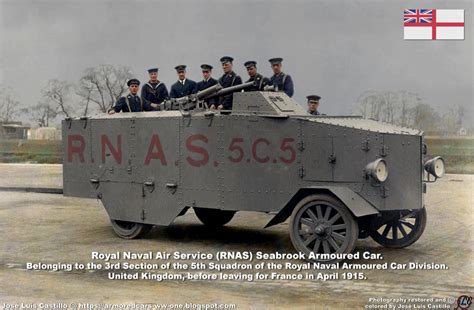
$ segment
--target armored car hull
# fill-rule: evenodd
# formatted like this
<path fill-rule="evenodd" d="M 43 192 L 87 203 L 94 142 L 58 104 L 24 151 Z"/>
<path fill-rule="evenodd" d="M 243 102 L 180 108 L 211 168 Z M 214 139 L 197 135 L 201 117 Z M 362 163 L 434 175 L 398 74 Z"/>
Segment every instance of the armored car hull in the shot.
<path fill-rule="evenodd" d="M 300 106 L 283 93 L 269 92 L 234 93 L 234 110 L 230 113 L 215 113 L 204 108 L 191 111 L 176 110 L 140 113 L 126 113 L 63 121 L 64 173 L 64 196 L 100 198 L 118 235 L 125 238 L 134 238 L 142 235 L 154 225 L 168 225 L 192 207 L 201 221 L 208 225 L 225 225 L 237 211 L 256 211 L 274 214 L 267 226 L 278 224 L 290 218 L 290 235 L 297 250 L 305 253 L 328 254 L 352 252 L 358 237 L 371 236 L 382 245 L 402 247 L 411 244 L 421 236 L 426 220 L 423 198 L 425 181 L 423 132 L 417 130 L 399 127 L 357 117 L 307 116 Z M 312 260 L 332 261 L 328 258 Z"/>

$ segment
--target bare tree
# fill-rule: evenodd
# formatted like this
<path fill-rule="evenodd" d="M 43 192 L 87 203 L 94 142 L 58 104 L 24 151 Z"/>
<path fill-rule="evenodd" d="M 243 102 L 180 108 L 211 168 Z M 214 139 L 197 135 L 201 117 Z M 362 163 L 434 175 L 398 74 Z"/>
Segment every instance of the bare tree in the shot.
<path fill-rule="evenodd" d="M 437 111 L 432 107 L 423 103 L 419 102 L 412 108 L 411 113 L 413 116 L 412 122 L 409 127 L 416 127 L 421 129 L 427 132 L 435 132 L 439 131 L 439 124 L 441 119 Z"/>
<path fill-rule="evenodd" d="M 374 119 L 402 126 L 420 128 L 426 131 L 431 131 L 436 130 L 436 124 L 441 119 L 438 113 L 430 106 L 424 103 L 418 94 L 405 91 L 394 92 L 392 91 L 365 91 L 358 99 L 356 105 L 355 112 L 361 114 L 365 117 Z"/>
<path fill-rule="evenodd" d="M 74 107 L 70 102 L 72 98 L 73 85 L 65 81 L 61 81 L 56 79 L 53 79 L 48 81 L 47 85 L 43 88 L 42 92 L 43 96 L 47 102 L 51 102 L 59 108 L 59 113 L 63 113 L 66 118 L 71 117 L 73 113 Z"/>
<path fill-rule="evenodd" d="M 127 80 L 131 78 L 132 74 L 130 69 L 128 67 L 107 65 L 101 65 L 94 68 L 89 68 L 85 70 L 83 75 L 80 80 L 77 94 L 83 98 L 86 104 L 86 108 L 85 113 L 87 113 L 89 102 L 96 103 L 102 112 L 107 112 L 114 104 L 125 92 L 127 88 L 126 85 Z"/>
<path fill-rule="evenodd" d="M 53 121 L 57 116 L 59 112 L 59 106 L 53 106 L 50 101 L 44 100 L 38 102 L 35 106 L 28 108 L 24 108 L 20 111 L 29 115 L 30 119 L 37 123 L 39 127 L 49 127 L 51 121 Z"/>
<path fill-rule="evenodd" d="M 15 97 L 11 88 L 2 86 L 0 88 L 0 121 L 7 122 L 12 121 L 14 116 L 19 112 L 21 106 L 19 101 Z"/>
<path fill-rule="evenodd" d="M 442 117 L 444 128 L 445 131 L 453 134 L 459 131 L 459 130 L 462 126 L 462 120 L 464 116 L 464 107 L 463 107 L 459 105 L 452 105 L 454 106 L 449 106 L 445 112 Z"/>

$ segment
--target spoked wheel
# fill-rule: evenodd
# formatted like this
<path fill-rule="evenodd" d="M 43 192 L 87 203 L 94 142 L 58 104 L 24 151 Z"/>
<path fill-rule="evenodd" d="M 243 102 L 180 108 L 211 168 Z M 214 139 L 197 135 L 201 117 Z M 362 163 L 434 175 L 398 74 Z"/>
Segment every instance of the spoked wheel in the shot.
<path fill-rule="evenodd" d="M 418 240 L 423 233 L 426 225 L 427 216 L 425 207 L 421 209 L 411 210 L 394 211 L 384 214 L 380 220 L 376 220 L 372 225 L 372 229 L 370 235 L 376 242 L 383 246 L 391 248 L 401 248 L 409 246 Z"/>
<path fill-rule="evenodd" d="M 115 220 L 111 219 L 111 223 L 115 233 L 120 237 L 126 239 L 134 239 L 142 237 L 146 234 L 152 229 L 153 225 L 139 223 L 123 221 Z"/>
<path fill-rule="evenodd" d="M 236 212 L 235 211 L 221 210 L 217 209 L 199 208 L 194 208 L 195 213 L 199 220 L 204 224 L 210 226 L 222 226 L 226 224 L 231 221 Z"/>
<path fill-rule="evenodd" d="M 310 195 L 303 199 L 298 203 L 293 211 L 290 221 L 290 235 L 292 243 L 296 250 L 304 253 L 306 258 L 312 261 L 332 263 L 340 261 L 336 259 L 320 259 L 318 258 L 310 259 L 310 253 L 319 254 L 352 253 L 358 236 L 358 226 L 357 222 L 344 204 L 332 197 L 327 195 Z"/>

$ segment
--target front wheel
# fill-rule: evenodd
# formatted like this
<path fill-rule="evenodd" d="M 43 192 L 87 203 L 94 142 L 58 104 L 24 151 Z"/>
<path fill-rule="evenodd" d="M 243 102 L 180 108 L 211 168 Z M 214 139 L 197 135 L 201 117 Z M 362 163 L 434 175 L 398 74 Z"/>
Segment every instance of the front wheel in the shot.
<path fill-rule="evenodd" d="M 331 196 L 325 195 L 310 195 L 301 200 L 293 210 L 290 221 L 290 235 L 292 243 L 296 250 L 304 253 L 307 260 L 317 262 L 334 263 L 340 261 L 339 259 L 321 256 L 321 254 L 327 254 L 352 253 L 358 236 L 358 225 L 353 216 L 344 204 Z"/>
<path fill-rule="evenodd" d="M 140 238 L 148 233 L 152 229 L 153 225 L 124 221 L 115 220 L 111 219 L 111 223 L 114 231 L 118 236 L 124 239 L 135 239 Z"/>
<path fill-rule="evenodd" d="M 221 210 L 217 209 L 199 208 L 194 208 L 195 213 L 199 220 L 204 224 L 208 226 L 213 226 L 215 227 L 224 225 L 231 221 L 236 212 L 235 211 Z"/>
<path fill-rule="evenodd" d="M 370 234 L 374 241 L 385 247 L 394 248 L 404 248 L 414 243 L 420 238 L 424 231 L 426 225 L 427 217 L 426 208 L 421 209 L 394 211 L 390 211 L 384 214 L 381 219 L 379 219 L 373 222 Z"/>

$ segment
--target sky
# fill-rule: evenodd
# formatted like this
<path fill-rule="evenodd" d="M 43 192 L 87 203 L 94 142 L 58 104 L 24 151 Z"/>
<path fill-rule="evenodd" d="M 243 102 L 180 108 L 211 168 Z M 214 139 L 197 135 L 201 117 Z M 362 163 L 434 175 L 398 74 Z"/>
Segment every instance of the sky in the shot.
<path fill-rule="evenodd" d="M 256 60 L 259 73 L 271 76 L 268 58 L 284 57 L 283 71 L 292 76 L 295 84 L 295 99 L 303 105 L 307 94 L 319 94 L 322 98 L 319 110 L 330 115 L 349 115 L 358 97 L 367 90 L 390 91 L 405 90 L 419 94 L 425 103 L 441 109 L 458 104 L 466 109 L 465 122 L 471 123 L 474 119 L 473 80 L 473 1 L 433 1 L 335 0 L 275 0 L 234 1 L 229 0 L 199 1 L 169 0 L 151 1 L 115 0 L 111 1 L 95 0 L 0 0 L 0 84 L 11 87 L 23 106 L 32 106 L 40 100 L 41 90 L 50 78 L 77 82 L 85 69 L 102 64 L 129 66 L 137 78 L 144 82 L 147 78 L 146 69 L 158 66 L 160 80 L 170 87 L 177 77 L 173 68 L 178 64 L 188 64 L 188 78 L 200 80 L 200 64 L 209 63 L 215 66 L 213 74 L 216 78 L 222 74 L 219 61 L 220 56 L 229 55 L 234 57 L 234 69 L 244 80 L 248 78 L 243 63 L 248 60 Z M 421 8 L 465 9 L 465 41 L 403 41 L 403 8 Z"/>

